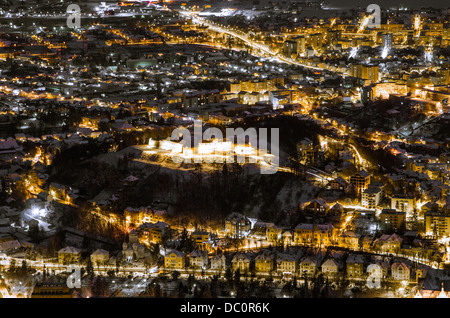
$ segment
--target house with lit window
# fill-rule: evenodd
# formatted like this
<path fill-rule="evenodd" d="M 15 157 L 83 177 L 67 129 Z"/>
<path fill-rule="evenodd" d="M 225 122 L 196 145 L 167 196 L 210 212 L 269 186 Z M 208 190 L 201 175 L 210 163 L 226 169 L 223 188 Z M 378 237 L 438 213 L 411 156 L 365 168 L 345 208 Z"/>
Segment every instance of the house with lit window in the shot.
<path fill-rule="evenodd" d="M 299 263 L 299 275 L 301 276 L 305 275 L 309 277 L 313 277 L 316 272 L 317 268 L 317 261 L 310 257 L 304 257 Z"/>
<path fill-rule="evenodd" d="M 361 193 L 361 203 L 364 208 L 370 209 L 374 209 L 378 207 L 381 201 L 383 192 L 381 188 L 375 187 L 370 187 L 366 189 Z"/>
<path fill-rule="evenodd" d="M 405 196 L 405 195 L 396 194 L 391 197 L 391 209 L 394 209 L 401 212 L 413 213 L 416 205 L 416 201 L 414 197 Z"/>
<path fill-rule="evenodd" d="M 334 227 L 330 224 L 317 224 L 301 223 L 295 227 L 294 232 L 294 238 L 293 242 L 298 245 L 319 245 L 323 244 L 328 245 L 335 241 L 335 231 Z"/>
<path fill-rule="evenodd" d="M 346 231 L 341 234 L 337 237 L 338 246 L 348 248 L 354 250 L 358 250 L 359 248 L 359 241 L 360 235 L 355 234 L 353 231 Z"/>
<path fill-rule="evenodd" d="M 194 231 L 191 235 L 191 240 L 195 243 L 198 248 L 209 251 L 212 250 L 212 237 L 210 233 L 209 232 L 201 231 Z"/>
<path fill-rule="evenodd" d="M 122 247 L 122 256 L 124 261 L 129 262 L 138 261 L 144 258 L 145 256 L 145 248 L 139 241 L 139 235 L 137 231 L 133 230 L 128 234 L 129 239 L 128 242 L 123 242 Z"/>
<path fill-rule="evenodd" d="M 330 181 L 329 182 L 327 186 L 328 189 L 339 191 L 345 191 L 349 185 L 350 184 L 341 177 L 338 177 Z"/>
<path fill-rule="evenodd" d="M 251 223 L 249 219 L 245 216 L 241 214 L 235 212 L 231 214 L 225 219 L 225 226 L 224 230 L 225 234 L 231 237 L 235 237 L 240 238 L 244 236 L 250 232 L 252 224 Z"/>
<path fill-rule="evenodd" d="M 257 241 L 267 241 L 275 245 L 281 242 L 281 237 L 282 229 L 277 226 L 273 223 L 258 221 L 254 225 L 247 238 Z"/>
<path fill-rule="evenodd" d="M 271 253 L 267 251 L 263 251 L 262 253 L 257 256 L 256 257 L 254 263 L 255 261 L 255 269 L 257 272 L 268 273 L 269 273 L 274 270 L 274 257 Z"/>
<path fill-rule="evenodd" d="M 384 234 L 379 238 L 374 241 L 374 245 L 382 251 L 388 253 L 390 253 L 394 254 L 399 252 L 402 244 L 403 240 L 400 236 L 395 233 L 391 235 L 387 234 Z"/>
<path fill-rule="evenodd" d="M 316 215 L 320 215 L 322 216 L 326 215 L 330 207 L 323 199 L 314 199 L 307 204 L 305 205 L 304 210 L 309 213 Z"/>
<path fill-rule="evenodd" d="M 224 271 L 226 268 L 226 259 L 225 255 L 221 254 L 223 255 L 216 255 L 211 258 L 210 263 L 210 269 L 213 270 L 220 271 Z"/>
<path fill-rule="evenodd" d="M 124 211 L 125 223 L 127 227 L 133 226 L 136 227 L 143 223 L 149 223 L 166 222 L 166 211 L 153 209 L 149 207 L 138 207 L 140 208 L 127 207 Z"/>
<path fill-rule="evenodd" d="M 59 264 L 67 265 L 72 264 L 79 264 L 81 259 L 81 250 L 77 248 L 69 246 L 63 248 L 58 251 L 58 260 Z"/>
<path fill-rule="evenodd" d="M 195 250 L 189 254 L 189 266 L 190 268 L 201 269 L 206 269 L 208 266 L 209 261 L 207 252 L 200 250 L 196 249 L 198 250 Z"/>
<path fill-rule="evenodd" d="M 362 255 L 358 254 L 351 254 L 347 257 L 346 262 L 346 275 L 348 279 L 360 279 L 364 278 L 364 258 Z"/>
<path fill-rule="evenodd" d="M 290 246 L 292 243 L 293 239 L 293 235 L 292 231 L 287 230 L 283 232 L 281 236 L 282 240 L 284 246 Z"/>
<path fill-rule="evenodd" d="M 361 193 L 366 189 L 367 189 L 370 183 L 371 178 L 369 172 L 368 174 L 365 170 L 361 170 L 350 177 L 349 182 L 354 188 L 357 193 Z"/>
<path fill-rule="evenodd" d="M 279 254 L 278 256 L 277 254 L 276 265 L 276 269 L 278 273 L 286 273 L 295 274 L 297 270 L 298 260 L 296 255 L 284 254 Z"/>
<path fill-rule="evenodd" d="M 251 265 L 253 256 L 249 253 L 238 253 L 233 257 L 232 262 L 232 270 L 234 271 L 238 270 L 242 273 L 250 270 Z"/>
<path fill-rule="evenodd" d="M 171 228 L 167 223 L 158 221 L 157 223 L 147 223 L 147 222 L 142 224 L 138 227 L 137 232 L 139 233 L 139 237 L 140 241 L 144 244 L 158 244 L 162 243 L 163 235 Z"/>
<path fill-rule="evenodd" d="M 107 264 L 110 258 L 109 252 L 103 249 L 98 249 L 90 255 L 91 261 L 91 263 L 95 266 L 99 266 Z"/>
<path fill-rule="evenodd" d="M 164 267 L 167 269 L 184 269 L 186 265 L 186 254 L 180 251 L 174 250 L 172 250 L 164 256 Z"/>
<path fill-rule="evenodd" d="M 409 281 L 410 279 L 410 275 L 411 269 L 410 271 L 410 266 L 403 262 L 396 262 L 392 264 L 391 269 L 391 276 L 394 280 L 403 281 Z"/>
<path fill-rule="evenodd" d="M 335 277 L 339 275 L 342 271 L 343 269 L 343 265 L 340 260 L 332 258 L 328 258 L 321 266 L 321 270 L 323 275 L 326 277 Z"/>

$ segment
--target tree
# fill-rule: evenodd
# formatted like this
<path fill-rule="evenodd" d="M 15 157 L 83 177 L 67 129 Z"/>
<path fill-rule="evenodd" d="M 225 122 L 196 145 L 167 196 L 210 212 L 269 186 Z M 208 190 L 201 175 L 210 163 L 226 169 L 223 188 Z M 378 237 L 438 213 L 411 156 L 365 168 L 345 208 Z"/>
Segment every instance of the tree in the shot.
<path fill-rule="evenodd" d="M 22 264 L 20 271 L 20 275 L 23 276 L 25 276 L 27 274 L 28 270 L 27 264 L 25 259 L 24 261 L 23 259 Z"/>
<path fill-rule="evenodd" d="M 181 275 L 180 272 L 176 271 L 172 271 L 171 275 L 173 280 L 175 281 L 178 280 L 179 276 Z"/>
<path fill-rule="evenodd" d="M 225 273 L 225 280 L 226 278 L 227 282 L 231 282 L 233 277 L 232 271 L 231 271 L 230 267 L 228 267 Z"/>
<path fill-rule="evenodd" d="M 86 271 L 88 276 L 92 279 L 93 279 L 95 275 L 94 270 L 94 268 L 90 258 L 89 257 L 87 263 L 86 267 Z"/>

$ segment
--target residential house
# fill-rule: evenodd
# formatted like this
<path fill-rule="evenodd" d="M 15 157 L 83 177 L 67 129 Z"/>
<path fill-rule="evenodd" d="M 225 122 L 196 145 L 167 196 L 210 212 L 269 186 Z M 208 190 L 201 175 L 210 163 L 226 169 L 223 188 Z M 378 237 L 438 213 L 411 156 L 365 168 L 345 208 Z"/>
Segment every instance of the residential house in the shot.
<path fill-rule="evenodd" d="M 274 270 L 274 256 L 270 253 L 266 251 L 263 251 L 262 253 L 255 257 L 255 269 L 257 272 L 268 273 L 269 273 Z"/>
<path fill-rule="evenodd" d="M 410 266 L 402 262 L 396 262 L 392 264 L 391 269 L 391 275 L 394 280 L 405 281 L 409 281 L 410 279 Z"/>
<path fill-rule="evenodd" d="M 91 263 L 95 266 L 99 266 L 104 265 L 108 263 L 110 257 L 109 252 L 103 249 L 98 249 L 90 255 L 91 261 Z"/>
<path fill-rule="evenodd" d="M 348 248 L 354 250 L 359 250 L 359 241 L 360 235 L 355 234 L 353 231 L 346 231 L 344 232 L 338 236 L 338 245 L 342 247 Z"/>
<path fill-rule="evenodd" d="M 248 253 L 239 253 L 234 256 L 232 260 L 232 270 L 235 271 L 239 269 L 241 273 L 249 271 L 251 266 L 252 258 L 250 254 Z"/>
<path fill-rule="evenodd" d="M 297 256 L 288 254 L 281 254 L 277 256 L 277 262 L 276 260 L 277 268 L 277 272 L 282 273 L 288 273 L 295 274 L 297 270 Z"/>
<path fill-rule="evenodd" d="M 167 269 L 184 269 L 186 265 L 186 254 L 183 252 L 175 250 L 170 251 L 172 252 L 167 253 L 164 257 L 164 267 Z"/>
<path fill-rule="evenodd" d="M 157 223 L 148 223 L 146 222 L 140 225 L 137 230 L 138 231 L 140 240 L 145 243 L 143 244 L 148 244 L 152 243 L 154 244 L 158 244 L 162 243 L 163 237 L 165 234 L 170 228 L 170 227 L 167 223 L 158 221 Z"/>
<path fill-rule="evenodd" d="M 346 262 L 346 274 L 347 278 L 352 279 L 362 279 L 364 276 L 364 258 L 362 255 L 358 254 L 351 254 L 347 257 Z"/>
<path fill-rule="evenodd" d="M 397 211 L 392 209 L 383 209 L 379 215 L 379 217 L 381 225 L 381 229 L 384 230 L 389 230 L 398 231 L 403 230 L 405 229 L 406 219 L 406 212 Z"/>
<path fill-rule="evenodd" d="M 216 255 L 210 259 L 210 268 L 211 270 L 222 271 L 226 269 L 226 260 L 225 255 L 221 254 L 223 255 Z"/>
<path fill-rule="evenodd" d="M 379 238 L 375 240 L 374 245 L 378 248 L 380 248 L 382 252 L 390 253 L 394 254 L 399 252 L 402 244 L 403 240 L 400 236 L 395 233 L 391 235 L 387 234 L 384 234 Z"/>
<path fill-rule="evenodd" d="M 67 265 L 70 264 L 79 264 L 81 259 L 81 250 L 77 248 L 69 246 L 63 248 L 58 251 L 58 260 L 59 264 Z"/>
<path fill-rule="evenodd" d="M 299 244 L 305 244 L 318 245 L 323 244 L 328 245 L 332 243 L 335 239 L 335 232 L 334 227 L 330 224 L 313 224 L 303 223 L 296 226 L 294 230 L 294 243 L 298 245 Z"/>
<path fill-rule="evenodd" d="M 367 189 L 371 179 L 370 174 L 365 171 L 366 170 L 361 170 L 350 177 L 349 181 L 350 183 L 354 188 L 357 193 L 361 193 L 366 189 Z"/>
<path fill-rule="evenodd" d="M 416 201 L 414 197 L 410 197 L 403 195 L 396 194 L 391 197 L 391 209 L 394 209 L 398 211 L 410 213 L 413 213 L 416 205 Z"/>
<path fill-rule="evenodd" d="M 317 262 L 313 259 L 310 257 L 305 257 L 299 264 L 299 275 L 304 275 L 304 274 L 310 277 L 314 276 L 315 273 L 317 269 Z"/>
<path fill-rule="evenodd" d="M 196 250 L 195 250 L 189 254 L 189 266 L 190 268 L 205 269 L 207 268 L 209 259 L 208 258 L 208 253 L 204 251 L 198 249 Z"/>
<path fill-rule="evenodd" d="M 251 223 L 249 219 L 245 216 L 238 213 L 234 212 L 227 217 L 225 221 L 225 227 L 224 231 L 226 235 L 233 237 L 241 238 L 248 234 L 250 232 L 251 228 Z"/>
<path fill-rule="evenodd" d="M 201 231 L 194 231 L 191 235 L 191 239 L 197 246 L 199 248 L 203 250 L 208 250 L 208 251 L 212 249 L 212 244 L 211 235 L 209 232 Z"/>
<path fill-rule="evenodd" d="M 325 216 L 330 208 L 330 206 L 322 199 L 315 199 L 311 201 L 304 207 L 305 211 L 312 214 L 320 216 Z"/>
<path fill-rule="evenodd" d="M 322 273 L 325 277 L 336 277 L 342 271 L 342 267 L 343 267 L 340 261 L 336 259 L 330 258 L 329 258 L 321 265 L 321 269 Z"/>

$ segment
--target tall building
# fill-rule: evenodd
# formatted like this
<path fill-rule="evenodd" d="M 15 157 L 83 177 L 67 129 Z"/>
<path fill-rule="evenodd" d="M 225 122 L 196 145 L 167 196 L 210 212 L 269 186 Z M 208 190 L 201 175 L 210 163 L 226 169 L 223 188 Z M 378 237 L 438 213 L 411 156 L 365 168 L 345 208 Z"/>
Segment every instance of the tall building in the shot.
<path fill-rule="evenodd" d="M 438 212 L 433 212 L 432 211 L 424 213 L 425 219 L 425 233 L 438 237 L 450 236 L 450 215 L 446 215 L 442 213 Z"/>
<path fill-rule="evenodd" d="M 405 219 L 406 213 L 404 212 L 397 211 L 394 209 L 383 209 L 379 216 L 382 230 L 395 230 L 393 231 L 403 230 L 405 227 Z"/>
<path fill-rule="evenodd" d="M 395 209 L 402 212 L 412 213 L 414 212 L 415 204 L 415 198 L 413 197 L 408 197 L 404 195 L 400 195 L 396 194 L 398 195 L 393 195 L 391 198 L 391 209 Z"/>
<path fill-rule="evenodd" d="M 364 190 L 361 194 L 361 198 L 362 206 L 369 209 L 375 209 L 379 204 L 381 200 L 382 196 L 382 191 L 380 188 L 374 187 L 372 188 L 368 188 Z"/>
<path fill-rule="evenodd" d="M 391 33 L 386 33 L 382 35 L 382 44 L 383 48 L 392 48 L 393 42 L 393 34 Z"/>
<path fill-rule="evenodd" d="M 379 65 L 353 64 L 350 67 L 350 72 L 351 76 L 364 79 L 369 83 L 367 84 L 375 83 L 379 81 Z"/>
<path fill-rule="evenodd" d="M 369 183 L 370 185 L 370 174 L 365 171 L 366 170 L 362 170 L 350 177 L 349 181 L 350 183 L 358 193 L 362 193 L 366 188 L 367 190 Z"/>
<path fill-rule="evenodd" d="M 296 37 L 295 40 L 297 44 L 297 54 L 301 54 L 305 53 L 306 49 L 306 38 L 303 36 L 298 36 L 300 37 Z"/>
<path fill-rule="evenodd" d="M 288 40 L 284 42 L 283 47 L 283 54 L 289 58 L 291 58 L 292 54 L 297 54 L 297 44 L 296 42 L 291 40 Z"/>

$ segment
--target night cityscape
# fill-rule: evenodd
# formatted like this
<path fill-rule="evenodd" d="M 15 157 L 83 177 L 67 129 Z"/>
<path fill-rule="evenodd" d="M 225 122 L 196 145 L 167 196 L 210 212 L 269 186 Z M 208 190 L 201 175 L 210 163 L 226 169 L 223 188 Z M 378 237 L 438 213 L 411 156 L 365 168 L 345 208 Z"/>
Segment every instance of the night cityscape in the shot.
<path fill-rule="evenodd" d="M 450 298 L 450 5 L 441 1 L 413 3 L 300 0 L 176 0 L 172 1 L 0 0 L 0 298 L 136 298 L 183 299 L 186 303 L 175 311 L 212 314 L 214 306 L 188 304 L 195 299 L 254 299 L 243 307 L 223 307 L 230 312 L 266 312 L 269 299 L 366 298 Z"/>

